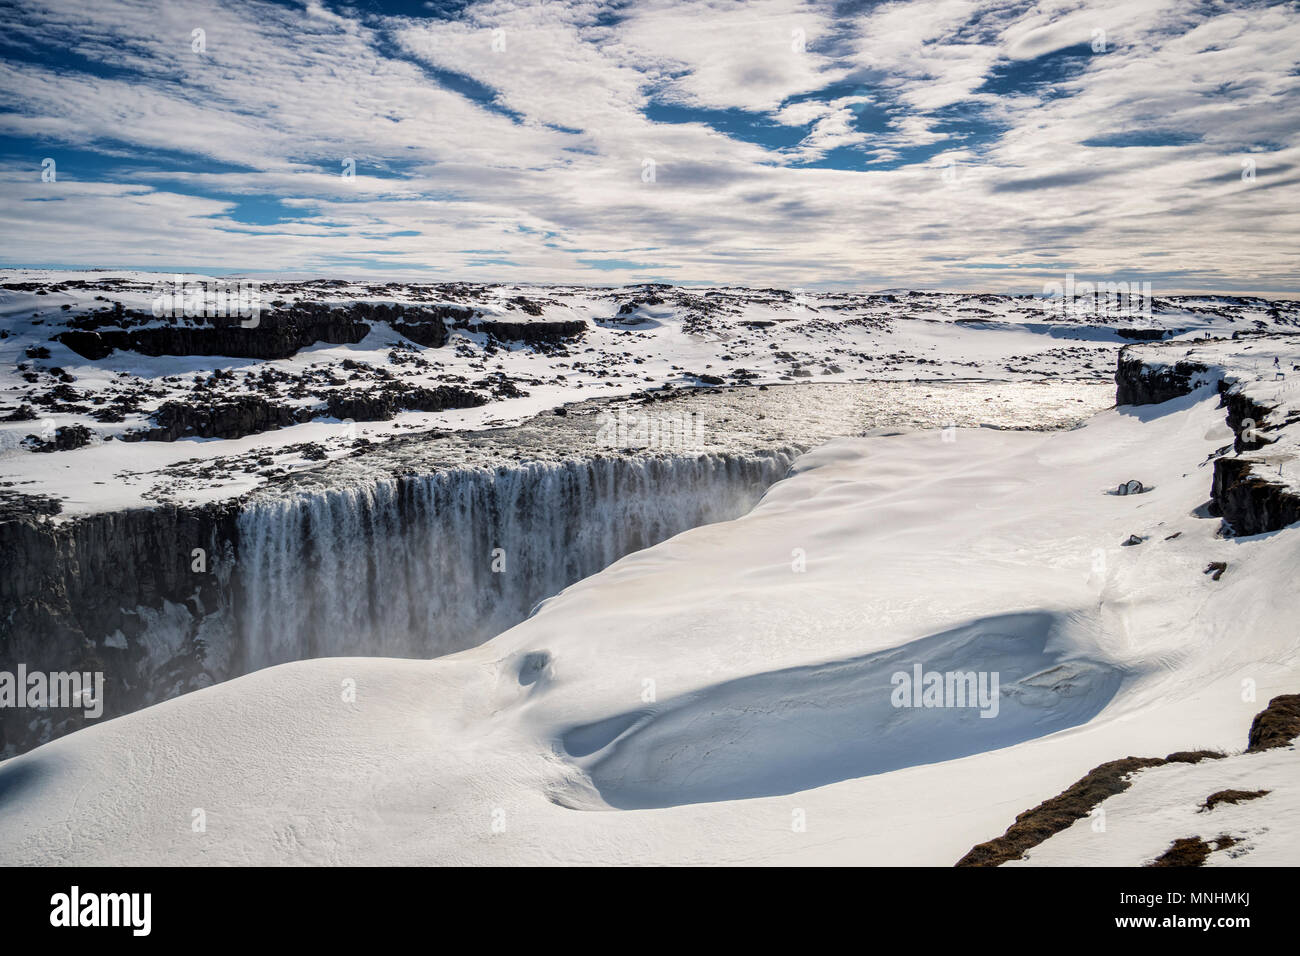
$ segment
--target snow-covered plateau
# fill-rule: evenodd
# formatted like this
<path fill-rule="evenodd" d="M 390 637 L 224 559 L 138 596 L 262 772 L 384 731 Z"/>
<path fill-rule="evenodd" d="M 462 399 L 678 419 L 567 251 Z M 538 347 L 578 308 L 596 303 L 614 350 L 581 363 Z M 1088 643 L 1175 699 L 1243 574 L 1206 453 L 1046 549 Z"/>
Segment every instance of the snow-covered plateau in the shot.
<path fill-rule="evenodd" d="M 269 283 L 260 335 L 148 315 L 148 275 L 8 272 L 1 283 L 0 398 L 4 430 L 0 642 L 5 665 L 108 671 L 107 718 L 62 724 L 11 718 L 0 775 L 0 864 L 953 864 L 1105 763 L 1206 752 L 1142 765 L 1007 861 L 1052 865 L 1153 863 L 1182 839 L 1211 866 L 1300 862 L 1300 777 L 1289 702 L 1264 734 L 1250 729 L 1272 698 L 1300 692 L 1298 428 L 1300 351 L 1294 303 L 1220 297 L 1157 299 L 1150 316 L 1062 320 L 1040 299 L 947 293 L 820 294 L 761 290 L 515 288 Z M 215 357 L 209 335 L 249 355 Z"/>

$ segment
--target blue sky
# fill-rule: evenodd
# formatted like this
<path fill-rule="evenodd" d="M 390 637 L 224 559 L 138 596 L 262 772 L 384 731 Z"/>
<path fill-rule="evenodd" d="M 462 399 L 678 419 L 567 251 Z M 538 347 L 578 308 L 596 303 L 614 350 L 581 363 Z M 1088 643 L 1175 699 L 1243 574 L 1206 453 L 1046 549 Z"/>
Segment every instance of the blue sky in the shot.
<path fill-rule="evenodd" d="M 56 1 L 0 5 L 8 29 L 0 37 L 0 264 L 271 272 L 606 284 L 644 281 L 822 288 L 918 287 L 1035 291 L 1069 270 L 1089 279 L 1150 280 L 1158 292 L 1209 290 L 1296 293 L 1300 271 L 1300 10 L 1296 4 L 1069 0 L 933 0 L 883 3 L 795 0 L 384 2 Z M 41 179 L 44 159 L 54 160 L 54 182 Z"/>

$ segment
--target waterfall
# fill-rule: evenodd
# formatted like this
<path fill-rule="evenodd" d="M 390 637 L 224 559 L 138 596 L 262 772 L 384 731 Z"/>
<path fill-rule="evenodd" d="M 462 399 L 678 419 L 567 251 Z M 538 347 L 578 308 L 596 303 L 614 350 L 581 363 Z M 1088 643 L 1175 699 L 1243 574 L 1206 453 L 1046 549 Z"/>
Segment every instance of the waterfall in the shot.
<path fill-rule="evenodd" d="M 784 449 L 744 454 L 707 454 L 696 457 L 603 457 L 486 468 L 468 467 L 415 476 L 383 477 L 346 486 L 259 497 L 247 503 L 238 519 L 238 651 L 232 664 L 241 672 L 300 658 L 361 655 L 431 657 L 476 645 L 525 619 L 539 602 L 624 556 L 698 525 L 738 517 L 753 508 L 767 487 L 785 475 L 798 450 Z"/>

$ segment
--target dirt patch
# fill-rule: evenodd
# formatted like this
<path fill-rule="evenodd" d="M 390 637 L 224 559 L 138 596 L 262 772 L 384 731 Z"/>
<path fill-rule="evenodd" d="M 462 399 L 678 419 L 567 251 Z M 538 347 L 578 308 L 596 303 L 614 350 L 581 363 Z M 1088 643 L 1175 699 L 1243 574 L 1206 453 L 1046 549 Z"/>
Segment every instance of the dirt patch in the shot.
<path fill-rule="evenodd" d="M 1239 840 L 1229 835 L 1221 835 L 1208 844 L 1199 837 L 1177 839 L 1162 855 L 1146 865 L 1148 867 L 1193 867 L 1202 866 L 1213 851 L 1226 849 L 1237 844 Z"/>
<path fill-rule="evenodd" d="M 1278 696 L 1272 699 L 1265 710 L 1256 715 L 1250 729 L 1248 740 L 1248 753 L 1252 753 L 1289 746 L 1294 739 L 1300 735 L 1300 694 Z"/>
<path fill-rule="evenodd" d="M 1244 801 L 1256 799 L 1265 796 L 1272 791 L 1266 790 L 1247 791 L 1231 789 L 1225 789 L 1210 795 L 1202 806 L 1201 811 L 1207 811 L 1211 810 L 1220 803 L 1236 804 Z"/>
<path fill-rule="evenodd" d="M 1178 839 L 1160 856 L 1146 866 L 1151 867 L 1191 867 L 1202 866 L 1214 849 L 1199 837 Z"/>
<path fill-rule="evenodd" d="M 1071 826 L 1075 821 L 1088 815 L 1091 810 L 1105 799 L 1127 789 L 1131 785 L 1127 777 L 1131 772 L 1166 763 L 1164 758 L 1138 758 L 1129 757 L 1099 765 L 1062 793 L 1017 816 L 1016 820 L 1003 836 L 976 846 L 958 862 L 957 866 L 997 866 L 1004 862 L 1022 858 L 1025 851 L 1043 842 L 1051 836 Z"/>
<path fill-rule="evenodd" d="M 1132 772 L 1169 763 L 1197 763 L 1204 759 L 1218 759 L 1227 755 L 1212 751 L 1180 751 L 1163 758 L 1126 758 L 1099 765 L 1062 793 L 1019 815 L 1003 836 L 975 846 L 955 865 L 960 866 L 997 866 L 1009 860 L 1021 859 L 1026 851 L 1073 824 L 1108 797 L 1126 790 L 1132 784 L 1126 777 Z M 1276 696 L 1253 720 L 1248 737 L 1248 753 L 1289 746 L 1300 734 L 1300 694 Z M 1199 866 L 1213 849 L 1198 837 L 1177 841 L 1150 866 Z M 1211 795 L 1201 809 L 1206 812 L 1220 803 L 1235 803 L 1264 796 L 1270 791 L 1223 790 Z M 1221 836 L 1215 842 L 1232 841 L 1214 848 L 1222 849 L 1236 842 L 1231 837 Z"/>
<path fill-rule="evenodd" d="M 1164 758 L 1145 758 L 1129 757 L 1099 765 L 1062 793 L 1017 816 L 1015 823 L 1002 836 L 978 845 L 967 853 L 955 866 L 997 866 L 1007 861 L 1021 859 L 1025 852 L 1089 814 L 1092 809 L 1107 798 L 1128 789 L 1131 783 L 1127 776 L 1136 771 L 1172 763 L 1197 763 L 1206 759 L 1219 759 L 1226 755 L 1215 751 L 1177 751 Z"/>

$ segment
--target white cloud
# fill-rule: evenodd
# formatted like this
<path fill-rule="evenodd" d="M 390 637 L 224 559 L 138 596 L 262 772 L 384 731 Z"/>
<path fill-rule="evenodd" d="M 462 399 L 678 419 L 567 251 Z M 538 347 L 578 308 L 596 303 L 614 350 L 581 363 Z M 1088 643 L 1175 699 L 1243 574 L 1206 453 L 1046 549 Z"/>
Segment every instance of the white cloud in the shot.
<path fill-rule="evenodd" d="M 625 275 L 591 270 L 582 260 L 625 259 L 637 248 L 669 279 L 767 284 L 1026 287 L 1019 268 L 1046 251 L 1081 271 L 1110 276 L 1157 260 L 1183 288 L 1294 281 L 1297 197 L 1300 18 L 1287 7 L 1242 6 L 1204 11 L 1152 0 L 1129 4 L 947 0 L 887 3 L 851 18 L 813 0 L 636 3 L 611 16 L 601 3 L 493 1 L 468 5 L 454 20 L 354 15 L 314 2 L 299 10 L 254 1 L 76 4 L 61 0 L 15 12 L 9 38 L 18 48 L 68 50 L 70 62 L 28 56 L 0 61 L 0 133 L 24 139 L 6 171 L 0 255 L 7 262 L 329 271 L 333 263 L 373 258 L 385 268 L 467 278 L 615 282 Z M 1106 49 L 1054 81 L 1052 97 L 1030 86 L 994 95 L 980 90 L 995 72 L 1091 40 L 1097 28 L 1106 30 Z M 240 224 L 230 195 L 280 200 L 295 215 L 289 224 Z M 62 162 L 58 183 L 39 182 L 39 158 L 73 148 L 111 153 L 98 172 Z M 701 111 L 688 123 L 653 122 L 646 114 L 652 101 L 723 114 L 740 132 Z M 797 147 L 764 146 L 761 124 L 807 133 Z M 1117 148 L 1087 144 L 1141 134 L 1169 134 L 1169 144 Z M 808 167 L 842 146 L 861 151 L 851 170 Z M 939 262 L 1012 266 L 988 273 L 935 265 Z M 1240 179 L 1243 156 L 1258 164 L 1254 182 Z M 358 163 L 355 181 L 337 174 L 345 157 Z M 206 51 L 191 50 L 193 29 L 205 30 Z"/>

